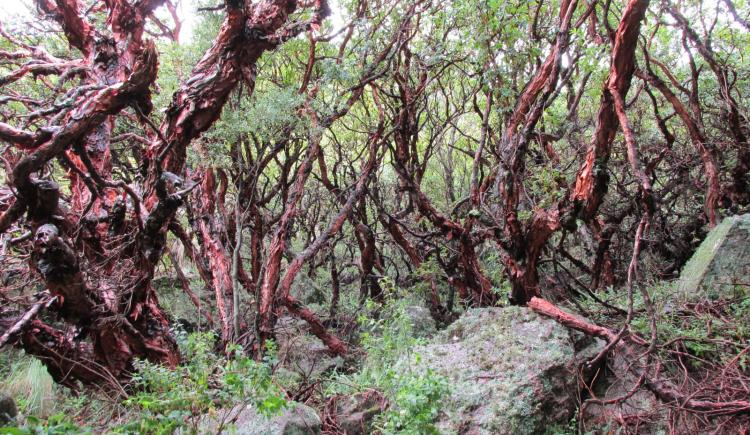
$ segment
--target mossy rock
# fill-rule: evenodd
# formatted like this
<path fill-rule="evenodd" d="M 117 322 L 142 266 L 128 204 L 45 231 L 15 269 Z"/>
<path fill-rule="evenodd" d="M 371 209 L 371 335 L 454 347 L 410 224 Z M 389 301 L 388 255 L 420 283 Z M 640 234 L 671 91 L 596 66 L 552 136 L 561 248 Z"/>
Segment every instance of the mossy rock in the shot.
<path fill-rule="evenodd" d="M 713 299 L 734 296 L 736 291 L 746 287 L 750 270 L 750 213 L 746 215 L 727 217 L 709 233 L 683 269 L 678 284 L 679 293 L 688 299 L 707 297 Z"/>
<path fill-rule="evenodd" d="M 235 422 L 220 432 L 223 434 L 244 435 L 316 435 L 321 433 L 322 427 L 322 422 L 315 409 L 293 401 L 280 415 L 269 417 L 262 415 L 254 408 L 249 406 L 243 409 L 237 414 L 233 412 L 229 417 Z M 216 422 L 203 429 L 208 433 L 216 433 Z"/>
<path fill-rule="evenodd" d="M 347 396 L 336 396 L 335 408 L 336 412 L 335 418 L 341 431 L 349 435 L 363 435 L 372 433 L 372 423 L 376 416 L 384 411 L 386 404 L 379 392 L 372 390 L 371 390 Z"/>
<path fill-rule="evenodd" d="M 431 344 L 414 348 L 419 357 L 401 361 L 406 370 L 425 371 L 429 369 L 448 378 L 451 390 L 437 424 L 440 433 L 503 434 L 538 434 L 555 425 L 567 424 L 574 413 L 577 403 L 578 366 L 604 345 L 600 340 L 590 341 L 582 346 L 575 346 L 580 338 L 553 320 L 543 317 L 525 307 L 471 309 L 447 329 L 436 336 Z"/>
<path fill-rule="evenodd" d="M 345 361 L 340 357 L 331 356 L 328 347 L 318 338 L 306 332 L 306 326 L 294 319 L 288 318 L 280 318 L 277 330 L 278 355 L 280 367 L 297 374 L 299 381 L 312 381 L 319 378 L 323 374 L 342 366 Z"/>
<path fill-rule="evenodd" d="M 437 326 L 428 309 L 424 307 L 416 305 L 410 305 L 405 308 L 405 315 L 409 318 L 412 328 L 412 335 L 416 338 L 428 338 L 433 336 L 437 331 Z"/>

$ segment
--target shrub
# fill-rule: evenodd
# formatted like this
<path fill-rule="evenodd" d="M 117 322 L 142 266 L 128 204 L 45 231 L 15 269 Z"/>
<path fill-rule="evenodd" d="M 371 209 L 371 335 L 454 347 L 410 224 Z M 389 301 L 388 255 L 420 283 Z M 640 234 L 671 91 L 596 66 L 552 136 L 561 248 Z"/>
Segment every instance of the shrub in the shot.
<path fill-rule="evenodd" d="M 360 371 L 348 377 L 342 376 L 334 382 L 335 388 L 344 388 L 337 393 L 349 393 L 371 389 L 382 391 L 389 403 L 388 409 L 376 418 L 374 425 L 384 434 L 427 434 L 438 433 L 434 423 L 439 414 L 442 400 L 449 391 L 447 379 L 431 371 L 422 372 L 405 367 L 403 362 L 414 360 L 419 364 L 420 356 L 412 351 L 413 347 L 423 344 L 423 339 L 415 338 L 412 333 L 412 323 L 406 311 L 408 304 L 406 298 L 390 299 L 382 308 L 368 300 L 366 307 L 370 315 L 360 315 L 359 322 L 363 332 L 361 337 L 363 349 L 367 352 L 367 357 Z M 381 318 L 373 318 L 373 312 L 383 313 Z M 387 282 L 383 287 L 391 289 Z"/>
<path fill-rule="evenodd" d="M 168 434 L 180 429 L 198 433 L 203 416 L 215 416 L 222 409 L 227 410 L 239 405 L 253 405 L 264 415 L 275 414 L 287 405 L 280 390 L 272 383 L 270 364 L 266 361 L 259 363 L 246 356 L 240 346 L 234 345 L 227 349 L 228 358 L 217 356 L 212 348 L 213 336 L 209 333 L 197 333 L 186 336 L 183 344 L 186 363 L 174 370 L 145 361 L 137 361 L 137 372 L 132 381 L 136 392 L 126 400 L 125 405 L 140 413 L 138 418 L 114 429 L 116 433 L 143 433 Z"/>

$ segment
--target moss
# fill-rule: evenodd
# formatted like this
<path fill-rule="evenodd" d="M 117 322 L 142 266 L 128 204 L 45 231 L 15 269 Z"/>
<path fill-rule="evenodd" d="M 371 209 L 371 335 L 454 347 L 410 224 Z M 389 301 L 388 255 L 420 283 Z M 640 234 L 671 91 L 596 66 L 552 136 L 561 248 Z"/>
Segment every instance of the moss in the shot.
<path fill-rule="evenodd" d="M 683 269 L 678 286 L 680 292 L 685 298 L 706 297 L 714 299 L 730 294 L 734 294 L 736 289 L 735 281 L 743 281 L 750 271 L 750 215 L 727 217 L 715 228 L 708 235 Z"/>
<path fill-rule="evenodd" d="M 541 433 L 548 424 L 569 422 L 574 405 L 577 357 L 570 333 L 553 320 L 541 317 L 529 309 L 519 307 L 471 309 L 445 331 L 437 336 L 432 343 L 415 349 L 423 358 L 414 369 L 419 370 L 431 369 L 449 378 L 452 387 L 450 399 L 446 401 L 439 426 L 442 433 L 514 434 Z"/>

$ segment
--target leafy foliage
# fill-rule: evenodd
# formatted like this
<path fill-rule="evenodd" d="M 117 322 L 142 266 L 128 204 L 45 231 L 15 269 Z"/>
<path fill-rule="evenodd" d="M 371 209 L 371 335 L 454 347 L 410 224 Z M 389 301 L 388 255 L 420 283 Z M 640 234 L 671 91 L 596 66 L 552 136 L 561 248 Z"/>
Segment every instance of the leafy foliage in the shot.
<path fill-rule="evenodd" d="M 45 418 L 55 413 L 55 396 L 57 388 L 44 366 L 39 360 L 20 357 L 8 358 L 7 363 L 8 373 L 0 373 L 2 380 L 1 392 L 15 398 L 20 413 Z"/>
<path fill-rule="evenodd" d="M 661 351 L 663 356 L 667 356 L 672 350 L 672 346 L 678 345 L 695 358 L 688 358 L 684 361 L 694 369 L 700 368 L 707 362 L 725 364 L 737 358 L 737 362 L 743 371 L 747 370 L 750 359 L 746 352 L 742 353 L 750 339 L 750 299 L 745 288 L 738 288 L 736 294 L 728 298 L 709 298 L 688 300 L 676 290 L 676 285 L 672 283 L 653 283 L 647 290 L 654 305 L 657 318 L 657 341 L 665 346 Z M 650 335 L 649 318 L 643 296 L 635 291 L 633 301 L 634 317 L 631 324 L 634 331 L 646 338 Z M 613 321 L 612 316 L 592 301 L 583 303 L 583 308 L 594 318 L 601 323 L 606 324 Z M 602 295 L 606 301 L 620 307 L 627 307 L 626 295 L 621 291 L 611 290 Z"/>
<path fill-rule="evenodd" d="M 232 345 L 227 351 L 227 358 L 215 353 L 215 336 L 211 333 L 181 334 L 181 344 L 185 357 L 185 363 L 174 370 L 145 361 L 138 361 L 131 388 L 135 391 L 123 403 L 122 411 L 127 415 L 125 423 L 113 424 L 108 428 L 108 432 L 128 434 L 133 433 L 170 434 L 180 430 L 189 433 L 200 433 L 220 421 L 222 416 L 237 407 L 252 406 L 262 415 L 269 417 L 277 414 L 288 405 L 282 393 L 272 380 L 270 367 L 274 364 L 272 351 L 263 362 L 257 362 L 248 357 L 240 346 Z M 0 429 L 0 434 L 64 434 L 87 433 L 92 431 L 74 420 L 75 410 L 95 397 L 81 396 L 77 403 L 65 403 L 66 410 L 44 418 L 31 414 L 35 411 L 27 406 L 23 407 L 28 413 L 23 426 Z"/>
<path fill-rule="evenodd" d="M 139 346 L 154 331 L 139 325 L 204 315 L 196 329 L 221 325 L 222 345 L 210 333 L 178 334 L 184 362 L 175 370 L 138 359 L 123 407 L 131 421 L 112 423 L 121 432 L 200 431 L 206 420 L 238 404 L 249 404 L 270 415 L 286 406 L 273 375 L 273 344 L 262 363 L 251 360 L 233 339 L 273 337 L 276 319 L 289 313 L 303 319 L 329 349 L 363 358 L 324 382 L 329 392 L 382 391 L 391 405 L 375 424 L 383 433 L 432 433 L 449 386 L 439 374 L 409 369 L 420 358 L 406 306 L 427 303 L 433 316 L 446 323 L 473 305 L 505 306 L 511 290 L 571 302 L 599 323 L 619 330 L 623 316 L 584 298 L 587 293 L 622 308 L 629 303 L 623 287 L 646 192 L 654 197 L 639 270 L 658 309 L 658 356 L 666 360 L 687 354 L 690 371 L 730 362 L 747 371 L 750 307 L 745 284 L 730 299 L 712 295 L 701 301 L 680 302 L 661 280 L 673 279 L 714 219 L 750 211 L 749 155 L 746 151 L 750 73 L 747 1 L 590 2 L 499 0 L 442 2 L 341 0 L 329 3 L 334 14 L 315 24 L 317 2 L 287 2 L 289 16 L 279 2 L 191 0 L 194 33 L 179 42 L 165 30 L 180 26 L 166 2 L 76 0 L 38 5 L 70 9 L 4 23 L 0 38 L 0 118 L 2 125 L 0 208 L 3 222 L 12 203 L 24 206 L 0 233 L 0 300 L 14 306 L 0 313 L 16 319 L 43 290 L 59 298 L 36 318 L 59 332 L 56 342 L 95 351 L 79 355 L 78 364 L 98 367 L 136 355 L 154 361 L 169 353 L 168 366 L 179 361 L 170 327 L 154 333 L 157 345 Z M 95 409 L 80 397 L 50 404 L 57 393 L 38 364 L 14 365 L 0 373 L 26 416 L 24 431 L 46 433 L 71 431 Z M 95 124 L 79 125 L 81 110 L 102 107 L 98 98 L 122 87 L 150 39 L 155 42 L 159 74 L 138 95 L 106 110 Z M 109 359 L 94 326 L 122 316 L 138 329 L 134 345 Z M 58 269 L 76 272 L 59 279 L 38 266 L 56 263 L 34 234 L 43 224 L 56 226 L 69 261 Z M 75 48 L 76 28 L 90 23 L 92 43 L 116 42 L 110 53 Z M 646 303 L 636 291 L 631 330 L 645 337 L 651 333 Z M 55 210 L 46 210 L 32 187 L 38 180 L 58 184 Z M 101 314 L 105 305 L 118 308 L 91 323 L 66 308 L 86 289 L 84 313 Z M 638 34 L 627 43 L 616 30 L 637 2 L 647 13 L 627 26 Z M 130 16 L 126 27 L 115 18 L 115 5 L 160 8 Z M 625 116 L 617 119 L 611 105 L 612 76 L 623 95 Z M 173 294 L 196 293 L 173 304 L 154 279 L 167 277 Z M 163 256 L 176 245 L 183 246 L 184 271 Z M 174 182 L 168 202 L 160 190 L 165 171 Z M 66 128 L 75 126 L 82 135 L 67 144 Z M 635 144 L 622 142 L 627 117 Z M 53 350 L 39 357 L 48 364 L 64 353 Z M 368 295 L 382 290 L 382 300 L 361 303 Z M 652 188 L 644 188 L 637 166 L 642 166 Z M 318 394 L 315 385 L 298 385 L 304 394 Z M 564 5 L 574 5 L 566 27 Z M 30 161 L 40 165 L 18 178 Z M 127 322 L 115 322 L 125 338 Z"/>
<path fill-rule="evenodd" d="M 412 332 L 412 324 L 406 310 L 408 300 L 403 298 L 392 298 L 382 307 L 370 300 L 367 301 L 366 308 L 369 313 L 378 312 L 384 317 L 378 319 L 364 314 L 360 316 L 359 323 L 362 328 L 361 343 L 367 356 L 360 370 L 352 376 L 341 375 L 334 379 L 329 393 L 350 393 L 372 389 L 382 391 L 389 402 L 388 410 L 376 418 L 375 426 L 385 434 L 433 434 L 438 433 L 434 423 L 440 412 L 443 398 L 449 393 L 449 385 L 445 378 L 430 370 L 420 373 L 403 364 L 414 359 L 418 363 L 420 358 L 412 349 L 425 341 L 415 337 Z M 380 285 L 392 292 L 397 291 L 395 286 L 386 282 Z"/>
<path fill-rule="evenodd" d="M 174 371 L 145 361 L 139 361 L 133 382 L 137 392 L 125 401 L 126 405 L 139 412 L 140 418 L 115 429 L 115 432 L 129 433 L 133 432 L 167 434 L 181 428 L 199 432 L 204 416 L 215 416 L 219 410 L 248 405 L 254 406 L 264 415 L 270 416 L 284 408 L 286 403 L 277 387 L 272 382 L 269 362 L 259 363 L 246 356 L 240 346 L 232 345 L 228 350 L 228 358 L 217 357 L 213 348 L 215 337 L 209 333 L 195 333 L 187 336 L 184 342 L 185 364 Z"/>

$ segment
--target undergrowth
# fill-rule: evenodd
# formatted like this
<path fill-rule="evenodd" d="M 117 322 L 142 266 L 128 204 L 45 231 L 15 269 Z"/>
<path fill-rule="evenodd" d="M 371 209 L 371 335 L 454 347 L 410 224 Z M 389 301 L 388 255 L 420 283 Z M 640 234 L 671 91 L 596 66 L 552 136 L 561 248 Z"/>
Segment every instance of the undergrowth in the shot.
<path fill-rule="evenodd" d="M 738 286 L 733 293 L 719 297 L 715 295 L 691 296 L 680 295 L 675 283 L 658 283 L 648 286 L 647 290 L 654 306 L 656 317 L 658 343 L 667 348 L 661 347 L 662 356 L 671 351 L 669 346 L 678 342 L 691 355 L 695 357 L 687 360 L 696 370 L 708 361 L 719 364 L 728 362 L 737 357 L 740 368 L 745 372 L 750 362 L 750 354 L 738 354 L 750 344 L 750 296 L 745 288 Z M 633 298 L 634 315 L 631 324 L 632 331 L 647 339 L 650 335 L 649 319 L 643 297 L 639 292 L 635 290 Z M 591 300 L 582 305 L 592 319 L 616 330 L 619 326 L 617 317 L 613 317 L 611 311 Z M 627 309 L 627 293 L 622 290 L 610 290 L 600 295 L 601 298 L 618 307 Z"/>
<path fill-rule="evenodd" d="M 367 356 L 360 370 L 352 375 L 338 375 L 331 383 L 326 396 L 338 394 L 352 394 L 374 389 L 382 392 L 389 403 L 387 410 L 376 417 L 373 425 L 381 434 L 435 434 L 439 433 L 434 424 L 442 407 L 442 401 L 449 392 L 447 379 L 432 371 L 413 371 L 407 362 L 420 360 L 420 356 L 413 351 L 414 347 L 424 344 L 424 339 L 414 337 L 412 321 L 407 313 L 408 299 L 395 297 L 389 297 L 383 307 L 369 300 L 366 304 L 366 313 L 360 315 L 358 321 L 362 330 L 361 345 Z M 398 291 L 390 281 L 382 280 L 381 285 L 389 296 Z"/>
<path fill-rule="evenodd" d="M 693 399 L 727 403 L 746 399 L 750 376 L 750 298 L 747 286 L 738 286 L 721 294 L 712 291 L 688 294 L 680 290 L 677 283 L 658 283 L 648 286 L 647 290 L 655 312 L 656 338 L 654 356 L 659 365 L 660 375 L 679 387 L 679 394 Z M 732 434 L 735 428 L 747 427 L 748 419 L 740 414 L 729 414 L 724 417 L 707 417 L 699 413 L 690 413 L 668 403 L 662 403 L 660 409 L 653 409 L 654 418 L 659 419 L 658 411 L 667 416 L 667 407 L 672 420 L 680 420 L 681 425 L 699 433 L 718 427 Z M 651 336 L 650 319 L 645 301 L 639 291 L 635 291 L 633 298 L 633 319 L 629 326 L 631 332 L 648 341 Z M 621 328 L 625 315 L 613 315 L 613 311 L 589 300 L 582 304 L 587 315 L 593 320 L 614 330 Z M 627 293 L 621 290 L 599 294 L 609 304 L 627 309 Z"/>
<path fill-rule="evenodd" d="M 84 424 L 77 418 L 83 412 L 84 402 L 73 399 L 61 406 L 61 412 L 47 416 L 34 413 L 34 409 L 27 405 L 20 407 L 24 416 L 16 427 L 0 428 L 0 434 L 71 434 L 96 432 L 161 434 L 218 432 L 227 428 L 226 416 L 234 409 L 250 405 L 257 409 L 259 413 L 268 417 L 280 412 L 287 406 L 281 391 L 271 380 L 272 351 L 264 362 L 257 362 L 246 356 L 240 345 L 228 348 L 226 357 L 218 355 L 214 350 L 214 336 L 209 333 L 180 334 L 179 340 L 185 363 L 173 370 L 145 361 L 137 361 L 136 366 L 137 371 L 129 387 L 131 393 L 129 397 L 109 411 L 126 414 L 120 417 L 112 415 L 113 424 L 95 430 Z M 88 418 L 107 418 L 103 415 L 93 416 L 89 408 Z M 17 401 L 23 405 L 23 397 L 13 394 Z M 18 376 L 14 370 L 10 378 Z"/>
<path fill-rule="evenodd" d="M 14 358 L 6 358 L 8 372 L 4 374 L 0 392 L 9 396 L 16 398 L 16 404 L 20 413 L 35 415 L 41 418 L 46 418 L 54 413 L 56 406 L 56 394 L 58 388 L 42 363 L 34 358 L 25 358 L 18 356 Z"/>

